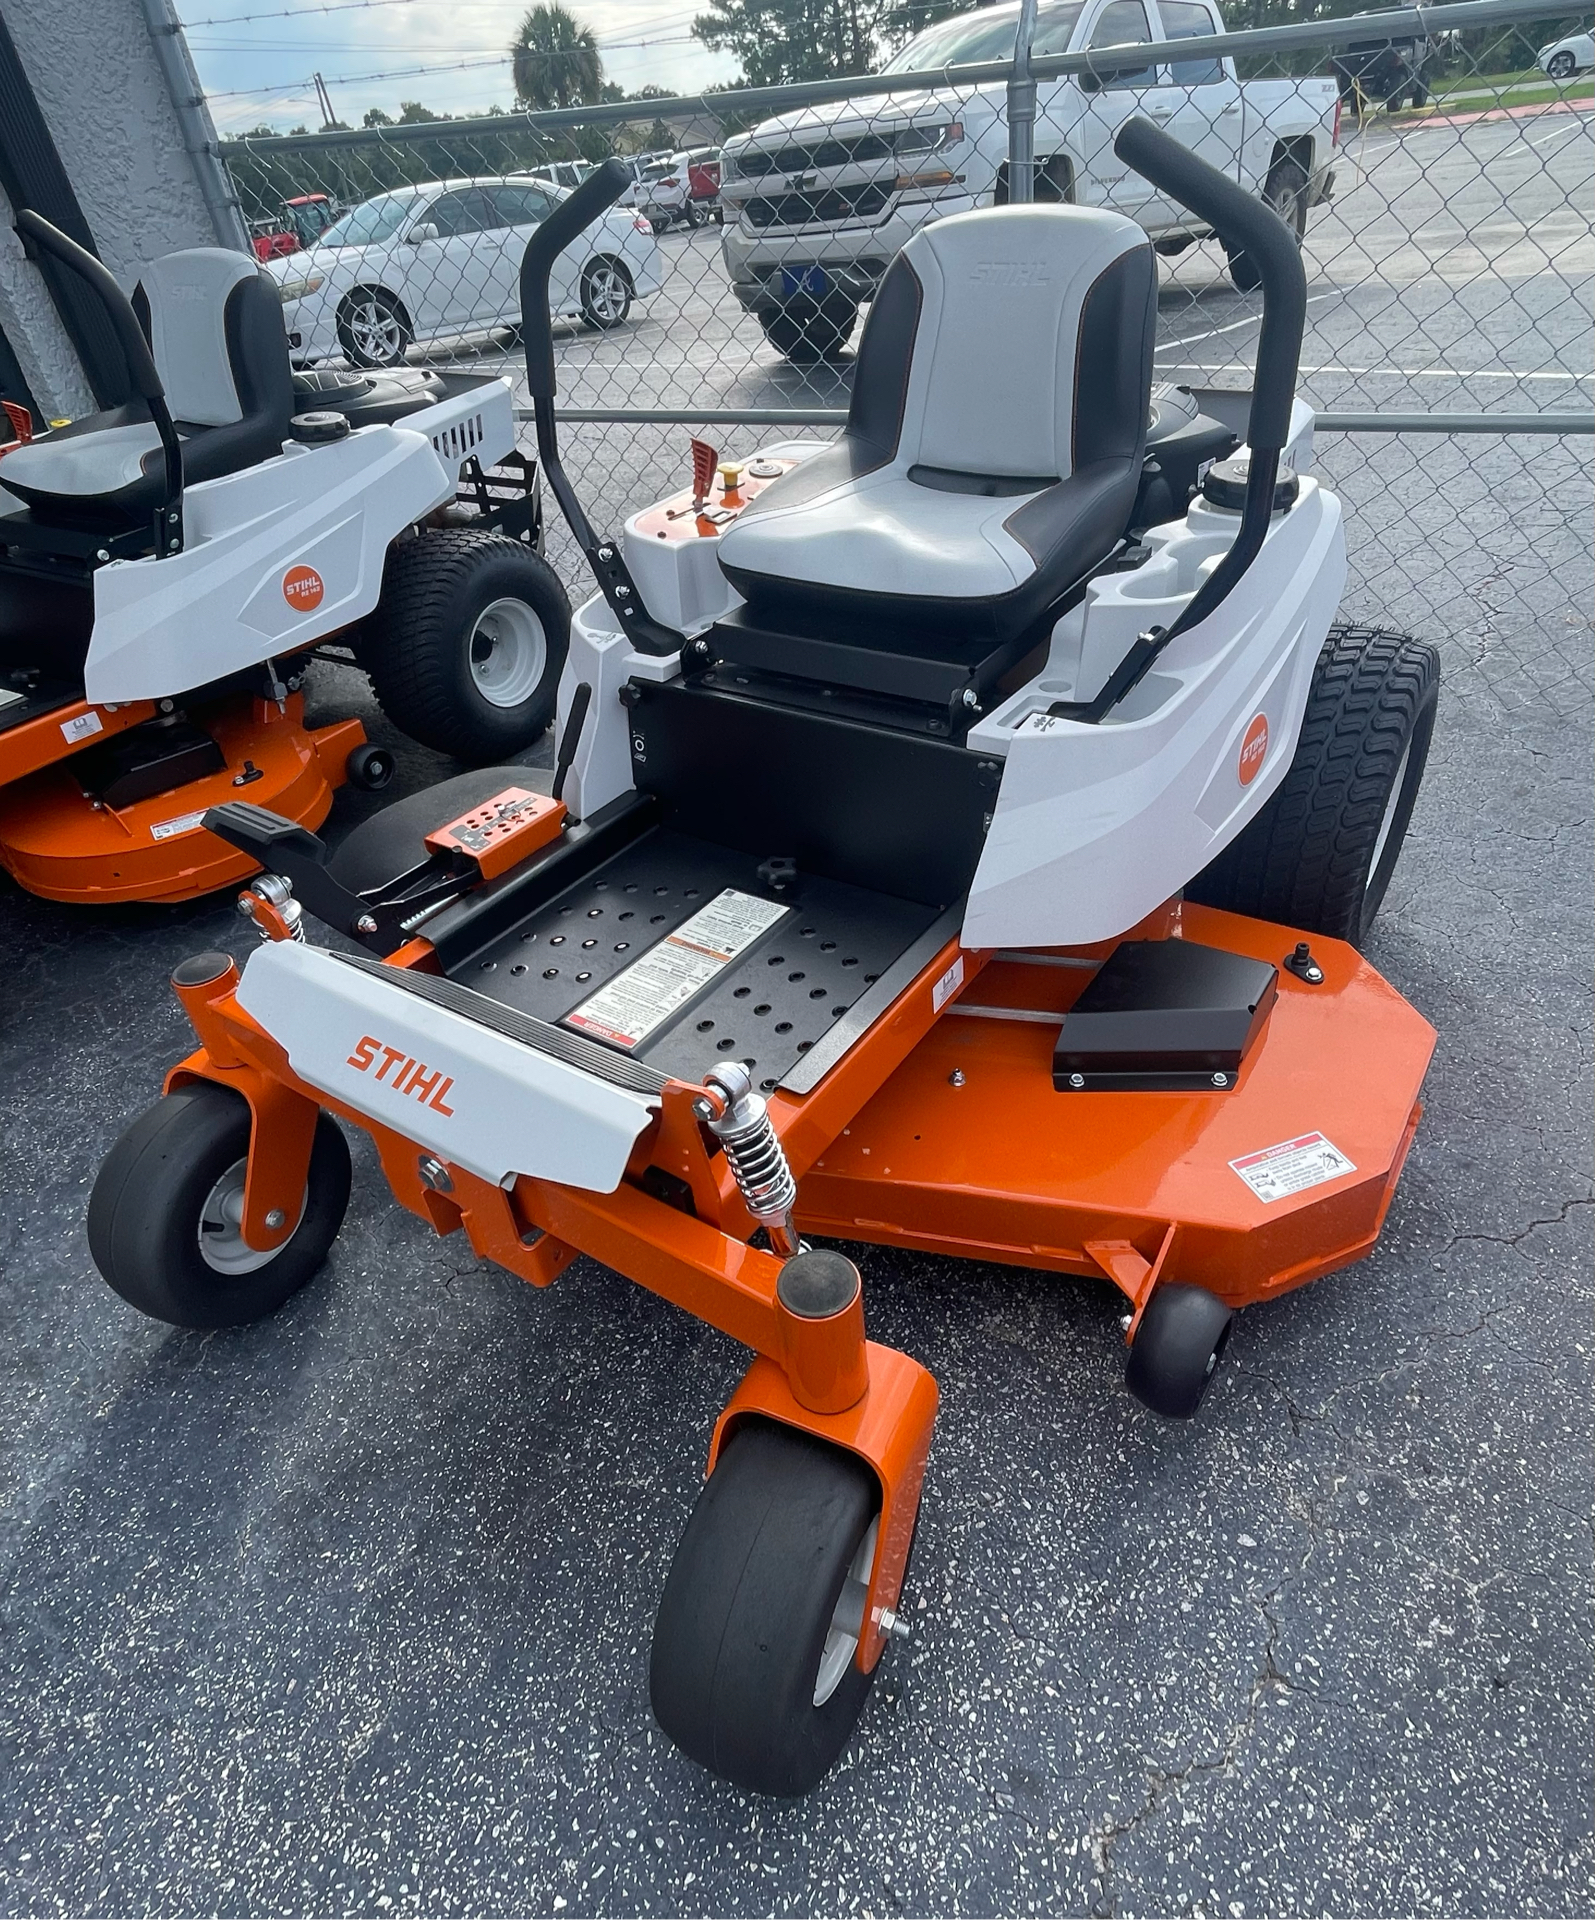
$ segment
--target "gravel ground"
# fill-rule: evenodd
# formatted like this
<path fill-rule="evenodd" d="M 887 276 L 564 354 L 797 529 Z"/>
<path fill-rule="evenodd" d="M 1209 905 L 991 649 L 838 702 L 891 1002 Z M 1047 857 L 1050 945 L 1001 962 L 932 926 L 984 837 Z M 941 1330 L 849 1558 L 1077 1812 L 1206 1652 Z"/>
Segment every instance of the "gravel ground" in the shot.
<path fill-rule="evenodd" d="M 1587 482 L 1573 453 L 1554 447 L 1530 496 L 1520 443 L 1434 444 L 1396 470 L 1383 448 L 1339 441 L 1327 462 L 1351 509 L 1359 615 L 1383 610 L 1441 640 L 1447 675 L 1431 773 L 1370 957 L 1440 1030 L 1426 1113 L 1380 1248 L 1365 1264 L 1244 1316 L 1200 1420 L 1171 1428 L 1129 1401 L 1109 1288 L 864 1249 L 871 1328 L 935 1370 L 944 1399 L 907 1605 L 914 1637 L 890 1656 L 844 1764 L 803 1804 L 755 1803 L 706 1777 L 662 1743 L 646 1706 L 648 1636 L 668 1560 L 695 1493 L 709 1426 L 745 1362 L 733 1345 L 587 1261 L 536 1293 L 394 1208 L 361 1142 L 349 1219 L 326 1272 L 269 1324 L 201 1338 L 146 1322 L 107 1293 L 87 1259 L 82 1214 L 98 1162 L 189 1041 L 165 975 L 200 947 L 246 948 L 227 902 L 86 914 L 7 894 L 11 981 L 0 1007 L 0 1633 L 0 1908 L 8 1913 L 727 1912 L 1586 1914 L 1595 1895 L 1591 1837 L 1590 745 Z M 325 668 L 316 689 L 327 713 L 370 709 L 357 676 Z M 1464 481 L 1495 511 L 1481 541 L 1446 506 Z M 453 769 L 406 745 L 405 790 Z M 374 804 L 344 793 L 339 831 Z"/>

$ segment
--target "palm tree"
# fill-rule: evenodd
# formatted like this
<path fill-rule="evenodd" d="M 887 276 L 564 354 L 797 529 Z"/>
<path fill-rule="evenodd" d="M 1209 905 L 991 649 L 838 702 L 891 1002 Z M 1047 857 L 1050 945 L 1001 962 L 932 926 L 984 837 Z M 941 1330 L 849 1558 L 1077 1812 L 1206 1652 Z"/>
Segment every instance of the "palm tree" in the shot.
<path fill-rule="evenodd" d="M 511 45 L 513 81 L 518 99 L 536 109 L 548 110 L 592 103 L 599 99 L 603 82 L 602 64 L 594 34 L 557 0 L 544 0 L 526 13 Z"/>

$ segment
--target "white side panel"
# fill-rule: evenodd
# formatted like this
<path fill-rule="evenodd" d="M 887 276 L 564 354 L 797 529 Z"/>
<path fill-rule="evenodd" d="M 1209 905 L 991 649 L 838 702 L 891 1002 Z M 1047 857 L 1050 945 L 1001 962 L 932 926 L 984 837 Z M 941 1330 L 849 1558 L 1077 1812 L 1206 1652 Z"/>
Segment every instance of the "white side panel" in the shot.
<path fill-rule="evenodd" d="M 443 1160 L 496 1183 L 518 1173 L 605 1194 L 617 1188 L 632 1148 L 652 1117 L 657 1102 L 593 1077 L 353 967 L 314 947 L 278 941 L 258 947 L 246 963 L 237 996 L 240 1004 L 286 1051 L 293 1069 L 306 1083 L 413 1140 Z"/>
<path fill-rule="evenodd" d="M 660 681 L 678 677 L 680 656 L 645 656 L 633 650 L 601 595 L 594 595 L 573 614 L 569 651 L 561 677 L 553 738 L 561 745 L 576 687 L 584 682 L 592 688 L 592 696 L 562 797 L 580 819 L 634 788 L 628 711 L 620 701 L 620 690 L 632 677 Z"/>
<path fill-rule="evenodd" d="M 109 564 L 94 575 L 95 625 L 84 676 L 91 702 L 175 696 L 278 653 L 309 645 L 371 612 L 380 594 L 386 550 L 397 533 L 454 495 L 455 474 L 443 466 L 429 439 L 408 427 L 372 426 L 324 447 L 286 445 L 282 454 L 247 470 L 187 489 L 184 496 L 187 545 L 177 555 Z M 306 567 L 316 578 L 307 591 Z"/>
<path fill-rule="evenodd" d="M 1335 497 L 1305 480 L 1299 506 L 1277 523 L 1256 562 L 1214 614 L 1174 642 L 1157 666 L 1108 719 L 1094 726 L 1046 714 L 1047 698 L 1018 697 L 991 720 L 1010 716 L 1005 767 L 994 815 L 971 891 L 962 934 L 964 945 L 980 948 L 1084 944 L 1120 935 L 1186 884 L 1254 815 L 1282 779 L 1293 756 L 1314 664 L 1339 602 L 1346 569 L 1341 511 Z M 1266 726 L 1266 747 L 1258 761 L 1259 715 Z M 1252 736 L 1242 781 L 1242 742 Z"/>

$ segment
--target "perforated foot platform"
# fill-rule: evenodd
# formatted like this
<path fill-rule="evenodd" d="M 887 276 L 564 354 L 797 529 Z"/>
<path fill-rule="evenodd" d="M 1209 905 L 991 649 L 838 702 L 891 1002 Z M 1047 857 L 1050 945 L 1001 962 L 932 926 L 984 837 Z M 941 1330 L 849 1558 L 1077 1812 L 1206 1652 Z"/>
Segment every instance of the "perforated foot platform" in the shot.
<path fill-rule="evenodd" d="M 780 891 L 760 877 L 761 858 L 661 828 L 629 846 L 449 972 L 458 982 L 510 1007 L 591 1037 L 665 1072 L 696 1082 L 716 1061 L 744 1059 L 764 1092 L 773 1090 L 939 920 L 939 909 L 800 873 Z"/>

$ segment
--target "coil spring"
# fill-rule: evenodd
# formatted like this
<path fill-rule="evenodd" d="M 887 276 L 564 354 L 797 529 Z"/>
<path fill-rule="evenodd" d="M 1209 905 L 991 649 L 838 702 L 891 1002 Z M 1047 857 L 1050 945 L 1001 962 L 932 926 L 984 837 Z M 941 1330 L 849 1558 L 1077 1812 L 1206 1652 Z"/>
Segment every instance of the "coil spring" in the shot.
<path fill-rule="evenodd" d="M 726 1073 L 722 1085 L 732 1099 L 723 1115 L 709 1124 L 726 1152 L 726 1158 L 750 1215 L 759 1220 L 786 1219 L 796 1206 L 797 1189 L 790 1165 L 768 1114 L 766 1103 L 742 1077 Z"/>

